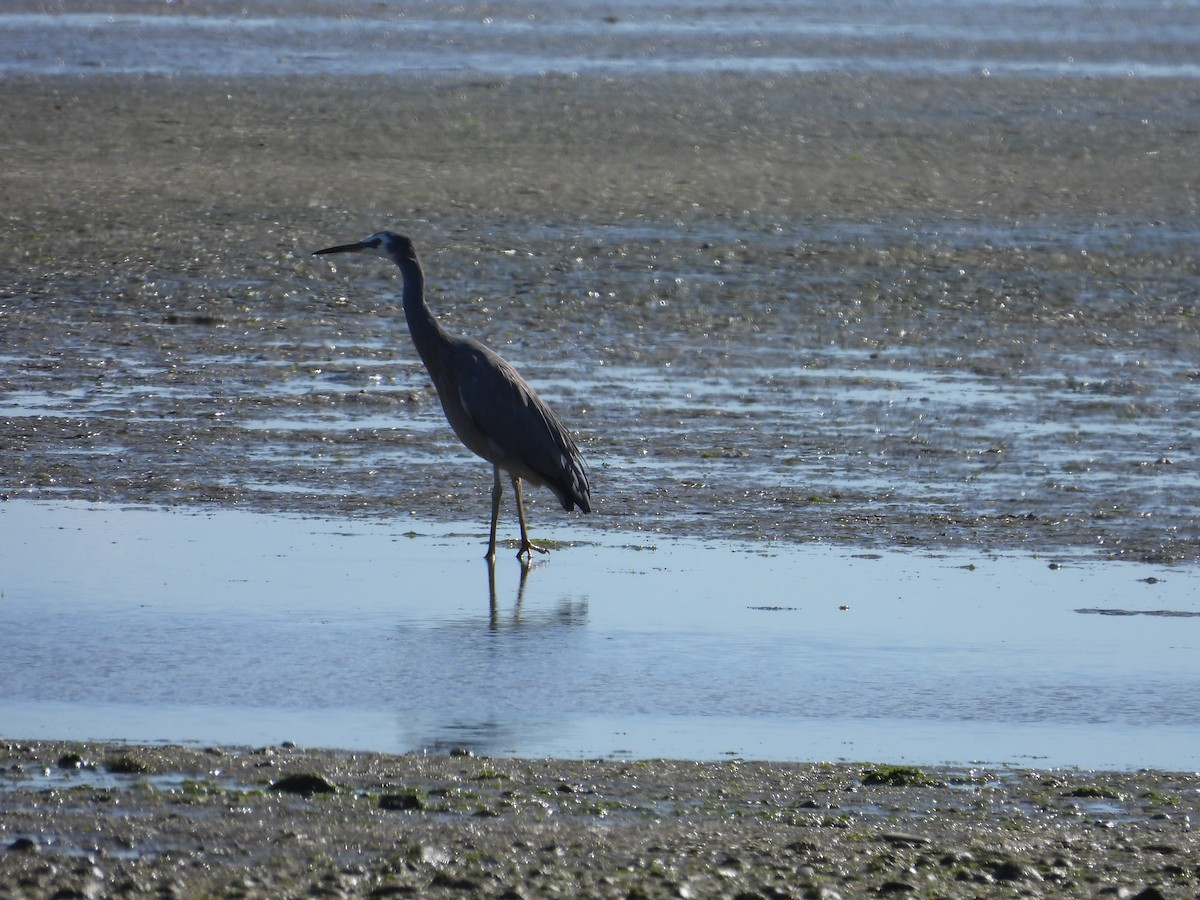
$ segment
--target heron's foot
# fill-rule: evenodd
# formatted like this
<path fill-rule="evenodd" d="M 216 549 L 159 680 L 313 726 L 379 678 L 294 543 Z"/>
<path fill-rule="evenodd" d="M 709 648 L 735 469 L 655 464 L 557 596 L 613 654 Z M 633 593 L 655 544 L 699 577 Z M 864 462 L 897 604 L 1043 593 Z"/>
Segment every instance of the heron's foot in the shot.
<path fill-rule="evenodd" d="M 544 554 L 548 554 L 549 550 L 533 543 L 527 540 L 523 540 L 517 554 L 518 559 L 523 559 L 527 562 L 531 561 L 533 552 Z"/>

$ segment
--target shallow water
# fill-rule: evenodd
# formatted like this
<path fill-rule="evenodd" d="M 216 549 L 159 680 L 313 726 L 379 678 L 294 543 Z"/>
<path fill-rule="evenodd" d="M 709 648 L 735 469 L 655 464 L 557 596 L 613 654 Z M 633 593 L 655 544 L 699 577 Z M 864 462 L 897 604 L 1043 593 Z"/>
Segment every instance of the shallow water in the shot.
<path fill-rule="evenodd" d="M 132 0 L 113 8 L 65 13 L 13 12 L 0 16 L 0 75 L 160 74 L 190 76 L 338 75 L 468 72 L 511 77 L 556 72 L 585 74 L 734 72 L 779 73 L 838 71 L 898 73 L 1179 77 L 1200 77 L 1198 15 L 1192 4 L 1128 3 L 1110 5 L 1061 0 L 972 3 L 937 0 L 879 3 L 760 2 L 732 7 L 720 2 L 556 3 L 421 4 L 417 9 L 386 10 L 369 3 L 189 4 L 187 14 Z"/>
<path fill-rule="evenodd" d="M 498 755 L 891 760 L 915 762 L 1184 769 L 1200 766 L 1200 573 L 1190 569 L 980 553 L 856 553 L 819 546 L 787 547 L 589 532 L 556 523 L 555 536 L 568 542 L 522 577 L 520 566 L 504 552 L 490 588 L 481 530 L 406 518 L 393 521 L 255 514 L 228 510 L 201 513 L 14 500 L 0 506 L 0 535 L 7 559 L 0 580 L 0 628 L 7 649 L 0 673 L 0 723 L 7 736 L 298 744 L 397 751 L 469 749 Z"/>

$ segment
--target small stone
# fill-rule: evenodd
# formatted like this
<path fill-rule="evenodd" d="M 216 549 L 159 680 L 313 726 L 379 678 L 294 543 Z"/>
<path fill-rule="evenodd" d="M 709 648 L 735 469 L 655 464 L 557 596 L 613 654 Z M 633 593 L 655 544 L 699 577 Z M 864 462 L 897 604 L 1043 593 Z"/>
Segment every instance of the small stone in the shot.
<path fill-rule="evenodd" d="M 1043 881 L 1042 876 L 1030 866 L 1009 860 L 994 868 L 993 874 L 997 881 Z"/>
<path fill-rule="evenodd" d="M 425 803 L 419 794 L 413 791 L 381 795 L 379 802 L 379 807 L 388 810 L 413 811 L 425 809 Z"/>
<path fill-rule="evenodd" d="M 286 776 L 271 784 L 271 790 L 308 796 L 320 793 L 332 793 L 336 791 L 336 787 L 320 775 L 308 773 L 301 773 Z"/>
<path fill-rule="evenodd" d="M 893 833 L 886 833 L 881 836 L 884 841 L 895 846 L 921 846 L 929 843 L 929 839 L 922 836 L 908 833 L 895 832 Z"/>
<path fill-rule="evenodd" d="M 445 887 L 462 891 L 477 891 L 480 886 L 477 882 L 467 877 L 459 876 L 444 872 L 436 872 L 431 880 L 431 885 L 435 887 Z"/>
<path fill-rule="evenodd" d="M 105 769 L 115 774 L 143 774 L 149 772 L 149 766 L 131 754 L 125 753 L 108 758 L 105 763 Z"/>
<path fill-rule="evenodd" d="M 946 853 L 940 858 L 940 862 L 943 866 L 962 865 L 975 862 L 975 857 L 971 852 L 963 850 L 954 850 Z"/>

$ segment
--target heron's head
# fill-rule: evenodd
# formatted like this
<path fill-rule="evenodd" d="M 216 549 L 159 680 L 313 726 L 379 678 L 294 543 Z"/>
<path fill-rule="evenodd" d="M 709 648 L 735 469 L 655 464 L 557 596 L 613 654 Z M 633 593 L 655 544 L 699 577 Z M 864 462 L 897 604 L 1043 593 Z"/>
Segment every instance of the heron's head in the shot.
<path fill-rule="evenodd" d="M 382 231 L 371 235 L 358 242 L 335 246 L 315 251 L 313 255 L 319 255 L 341 253 L 358 253 L 379 256 L 399 263 L 401 259 L 415 259 L 415 250 L 410 239 L 403 235 L 388 231 Z"/>

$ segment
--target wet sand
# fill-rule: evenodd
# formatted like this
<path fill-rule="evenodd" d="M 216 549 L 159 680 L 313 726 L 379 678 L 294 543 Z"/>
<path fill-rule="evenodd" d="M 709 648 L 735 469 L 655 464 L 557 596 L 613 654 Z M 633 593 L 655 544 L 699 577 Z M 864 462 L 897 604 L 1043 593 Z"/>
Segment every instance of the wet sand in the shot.
<path fill-rule="evenodd" d="M 163 263 L 187 260 L 191 251 L 218 265 L 233 245 L 251 251 L 292 250 L 311 237 L 389 219 L 482 231 L 509 222 L 703 221 L 730 217 L 758 222 L 991 219 L 997 224 L 1020 219 L 1057 223 L 1194 220 L 1198 212 L 1194 177 L 1197 86 L 1190 80 L 811 75 L 767 77 L 725 75 L 630 78 L 355 78 L 210 80 L 112 77 L 9 80 L 4 114 L 8 227 L 25 242 L 4 248 L 6 265 L 23 268 L 47 252 L 63 263 L 78 246 L 77 266 L 88 272 L 120 253 L 161 247 Z"/>
<path fill-rule="evenodd" d="M 1197 87 L 1194 81 L 717 75 L 647 78 L 174 80 L 105 78 L 11 81 L 1 113 L 5 236 L 0 254 L 6 351 L 0 491 L 7 495 L 162 503 L 228 503 L 265 511 L 474 519 L 486 510 L 490 477 L 450 436 L 393 306 L 396 283 L 386 265 L 310 258 L 307 251 L 392 226 L 412 232 L 425 259 L 432 302 L 450 328 L 486 339 L 513 360 L 573 427 L 596 475 L 594 527 L 755 539 L 931 547 L 959 545 L 1169 561 L 1200 559 L 1195 442 L 1196 372 Z M 533 494 L 534 521 L 554 524 L 553 499 Z"/>
<path fill-rule="evenodd" d="M 488 478 L 472 462 L 445 464 L 451 440 L 408 429 L 338 427 L 339 418 L 438 414 L 427 384 L 386 312 L 386 271 L 325 268 L 303 251 L 390 226 L 420 238 L 449 322 L 537 365 L 598 467 L 596 528 L 668 528 L 702 535 L 933 546 L 961 542 L 1051 552 L 1101 548 L 1137 559 L 1195 560 L 1200 552 L 1194 509 L 1196 293 L 1200 107 L 1195 82 L 814 77 L 192 81 L 103 78 L 6 82 L 1 116 L 3 390 L 29 403 L 2 416 L 0 490 L 3 494 L 381 515 L 412 509 L 459 519 L 484 514 Z M 930 772 L 934 786 L 866 786 L 861 767 L 618 762 L 590 763 L 45 745 L 9 744 L 4 752 L 2 885 L 34 896 L 67 887 L 92 895 L 858 896 L 883 892 L 932 896 L 1191 896 L 1200 875 L 1192 775 Z M 1147 423 L 1152 446 L 1122 431 L 1110 439 L 1130 453 L 1092 469 L 1090 449 L 1060 463 L 1049 481 L 1017 442 L 967 447 L 900 429 L 850 444 L 815 430 L 790 447 L 761 445 L 770 412 L 739 417 L 684 454 L 678 436 L 693 433 L 670 390 L 631 424 L 619 376 L 605 405 L 571 387 L 573 366 L 608 385 L 596 364 L 682 370 L 713 378 L 783 356 L 821 371 L 829 345 L 858 359 L 1001 380 L 1021 376 L 1093 402 L 1090 420 L 1063 439 L 1103 448 L 1111 423 Z M 948 222 L 1003 236 L 1023 227 L 1047 238 L 973 243 L 923 237 Z M 287 772 L 319 773 L 337 790 L 305 800 L 266 789 Z M 761 473 L 824 455 L 839 465 L 785 490 Z M 147 768 L 98 787 L 59 784 L 72 752 L 93 771 Z M 1066 253 L 1071 234 L 1101 225 L 1116 237 L 1105 254 Z M 782 283 L 812 291 L 799 311 L 779 312 Z M 330 414 L 329 427 L 281 428 L 277 421 Z M 1044 488 L 1037 501 L 1012 503 L 1025 479 Z M 870 461 L 879 480 L 854 482 Z M 511 295 L 499 310 L 483 291 Z M 384 367 L 388 393 L 370 390 Z"/>

